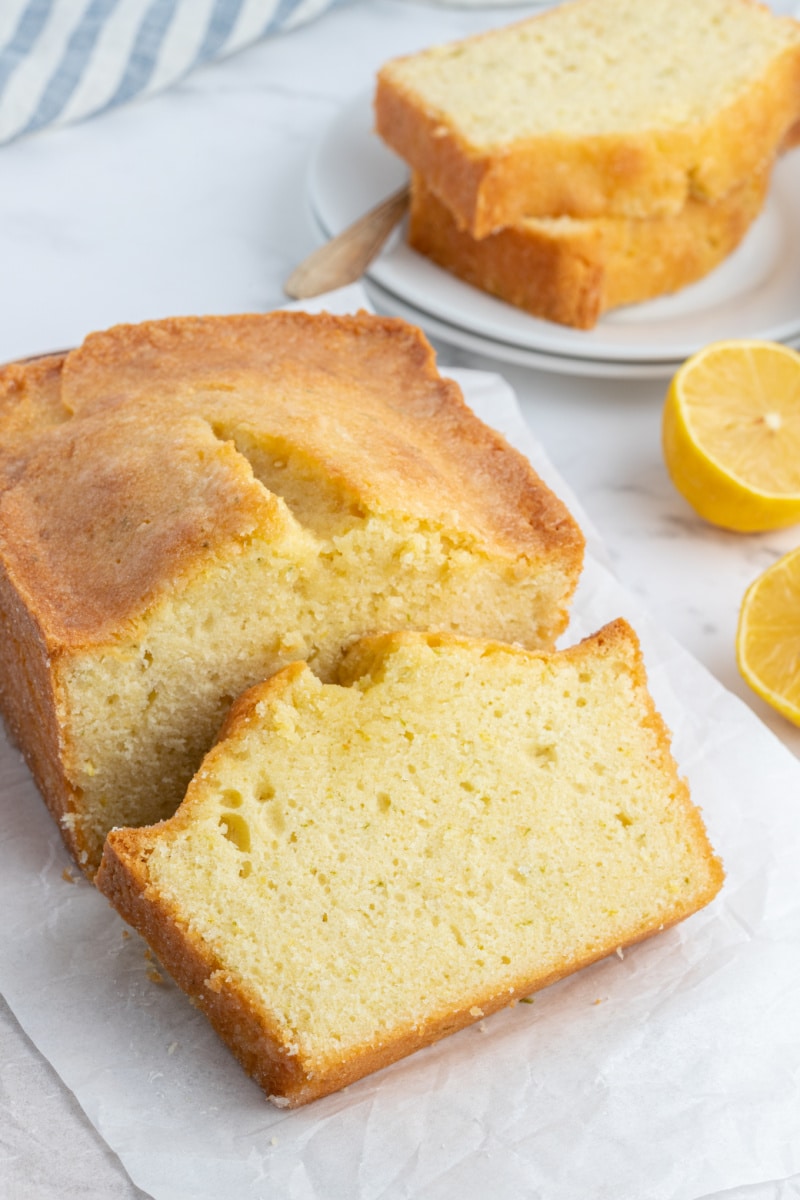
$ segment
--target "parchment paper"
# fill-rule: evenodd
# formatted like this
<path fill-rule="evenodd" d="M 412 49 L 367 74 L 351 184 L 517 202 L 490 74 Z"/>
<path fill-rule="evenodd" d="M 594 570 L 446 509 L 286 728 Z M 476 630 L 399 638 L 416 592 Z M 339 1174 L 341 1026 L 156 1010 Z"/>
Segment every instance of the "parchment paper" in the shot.
<path fill-rule="evenodd" d="M 642 637 L 653 694 L 674 734 L 674 750 L 728 871 L 722 896 L 682 925 L 583 972 L 346 1090 L 293 1113 L 271 1107 L 178 989 L 159 972 L 140 941 L 75 870 L 16 750 L 0 745 L 0 894 L 4 931 L 0 948 L 0 985 L 15 1015 L 139 1186 L 158 1200 L 324 1200 L 542 1198 L 549 1200 L 694 1200 L 726 1191 L 760 1200 L 790 1194 L 779 1184 L 800 1169 L 800 765 L 747 708 L 651 622 L 602 565 L 603 550 L 585 519 L 592 548 L 566 641 L 573 640 L 624 614 Z M 494 375 L 452 370 L 478 415 L 510 437 L 583 520 L 576 503 L 528 431 L 508 385 Z M 362 294 L 350 292 L 337 305 L 347 309 Z"/>

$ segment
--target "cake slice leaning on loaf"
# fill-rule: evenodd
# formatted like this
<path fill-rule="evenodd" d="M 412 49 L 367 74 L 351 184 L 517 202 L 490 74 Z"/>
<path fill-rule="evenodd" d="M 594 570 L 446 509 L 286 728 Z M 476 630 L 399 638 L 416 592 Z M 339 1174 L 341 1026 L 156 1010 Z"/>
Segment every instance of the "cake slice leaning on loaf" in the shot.
<path fill-rule="evenodd" d="M 647 218 L 600 217 L 589 219 L 565 217 L 526 219 L 479 240 L 459 228 L 452 214 L 417 174 L 413 178 L 408 244 L 459 278 L 538 317 L 583 329 L 592 328 L 604 311 L 671 293 L 707 275 L 735 249 L 762 208 L 769 181 L 769 171 L 764 169 L 714 203 L 690 199 L 678 214 Z"/>
<path fill-rule="evenodd" d="M 377 131 L 446 204 L 460 226 L 479 238 L 525 218 L 560 215 L 645 217 L 680 211 L 690 197 L 712 202 L 769 165 L 800 117 L 800 23 L 751 0 L 574 0 L 523 22 L 389 62 L 379 73 L 375 103 Z"/>
<path fill-rule="evenodd" d="M 570 650 L 546 655 L 494 642 L 406 632 L 356 642 L 340 667 L 338 684 L 322 684 L 303 664 L 292 665 L 239 699 L 173 819 L 150 829 L 112 831 L 96 883 L 153 950 L 276 1104 L 296 1106 L 330 1092 L 614 951 L 671 925 L 711 901 L 724 875 L 670 754 L 668 734 L 648 694 L 639 646 L 631 629 L 620 620 Z"/>
<path fill-rule="evenodd" d="M 4 370 L 0 381 L 0 707 L 77 861 L 92 874 L 111 826 L 148 824 L 173 813 L 235 696 L 290 662 L 304 658 L 321 677 L 329 678 L 344 647 L 359 635 L 401 628 L 444 629 L 550 647 L 563 628 L 582 562 L 583 537 L 569 514 L 520 454 L 472 414 L 455 384 L 437 374 L 433 351 L 419 331 L 401 321 L 277 312 L 265 315 L 167 320 L 97 333 L 65 358 Z"/>

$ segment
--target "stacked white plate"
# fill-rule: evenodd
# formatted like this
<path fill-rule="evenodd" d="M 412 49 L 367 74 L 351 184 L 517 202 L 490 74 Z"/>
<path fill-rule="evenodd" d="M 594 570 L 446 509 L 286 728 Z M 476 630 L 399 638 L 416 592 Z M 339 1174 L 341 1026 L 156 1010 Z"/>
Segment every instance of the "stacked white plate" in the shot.
<path fill-rule="evenodd" d="M 776 165 L 766 207 L 737 251 L 707 277 L 677 294 L 611 312 L 592 331 L 582 331 L 539 320 L 466 284 L 411 250 L 400 232 L 370 269 L 365 283 L 377 308 L 413 321 L 434 338 L 498 359 L 561 373 L 613 377 L 669 377 L 689 354 L 710 342 L 734 338 L 753 338 L 794 343 L 800 336 L 800 151 L 788 155 Z M 314 220 L 322 239 L 334 235 L 405 182 L 408 168 L 374 134 L 370 95 L 360 96 L 344 108 L 327 130 L 312 160 L 309 178 L 309 201 Z"/>

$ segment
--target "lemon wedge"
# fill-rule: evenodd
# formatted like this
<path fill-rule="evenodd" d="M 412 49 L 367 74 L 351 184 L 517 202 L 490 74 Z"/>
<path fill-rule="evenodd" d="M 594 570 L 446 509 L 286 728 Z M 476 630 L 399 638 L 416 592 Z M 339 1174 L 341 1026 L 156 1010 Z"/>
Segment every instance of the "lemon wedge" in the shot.
<path fill-rule="evenodd" d="M 800 725 L 800 547 L 782 557 L 754 581 L 745 594 L 740 611 L 736 643 L 737 662 L 742 675 L 755 692 L 795 724 Z"/>
<path fill-rule="evenodd" d="M 672 378 L 663 413 L 663 450 L 668 471 L 677 489 L 701 517 L 724 528 L 745 532 L 776 529 L 800 522 L 800 353 L 775 343 L 739 340 L 711 344 L 687 360 Z"/>

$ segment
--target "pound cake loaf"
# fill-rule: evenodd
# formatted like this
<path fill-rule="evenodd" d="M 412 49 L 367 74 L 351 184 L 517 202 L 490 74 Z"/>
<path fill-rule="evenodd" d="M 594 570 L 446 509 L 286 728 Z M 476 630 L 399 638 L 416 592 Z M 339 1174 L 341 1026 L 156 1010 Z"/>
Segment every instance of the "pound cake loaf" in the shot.
<path fill-rule="evenodd" d="M 671 293 L 705 276 L 734 250 L 760 211 L 768 189 L 769 171 L 761 171 L 714 203 L 689 199 L 679 214 L 649 218 L 603 218 L 581 219 L 569 217 L 527 219 L 479 240 L 459 228 L 451 213 L 417 174 L 413 177 L 408 239 L 412 247 L 463 280 L 538 317 L 583 329 L 591 329 L 605 311 Z"/>
<path fill-rule="evenodd" d="M 570 515 L 522 457 L 469 411 L 456 385 L 438 376 L 432 350 L 419 331 L 403 322 L 376 318 L 278 314 L 160 321 L 97 333 L 69 355 L 0 372 L 0 707 L 77 861 L 92 874 L 111 826 L 151 823 L 173 813 L 236 695 L 294 660 L 307 660 L 320 677 L 329 679 L 343 648 L 358 635 L 405 628 L 450 630 L 549 648 L 566 624 L 568 604 L 581 568 L 583 537 Z"/>
<path fill-rule="evenodd" d="M 750 0 L 574 0 L 524 22 L 389 62 L 379 73 L 375 105 L 377 131 L 449 208 L 459 226 L 479 238 L 525 218 L 563 215 L 644 217 L 680 211 L 691 197 L 713 202 L 771 162 L 800 116 L 800 24 Z"/>
<path fill-rule="evenodd" d="M 724 876 L 672 758 L 667 732 L 648 694 L 641 656 L 633 630 L 619 620 L 576 647 L 553 655 L 448 635 L 397 633 L 356 642 L 341 665 L 337 683 L 321 683 L 304 664 L 294 664 L 241 697 L 173 819 L 154 828 L 111 832 L 96 884 L 137 930 L 276 1105 L 292 1107 L 323 1096 L 620 948 L 670 926 L 711 901 Z"/>

